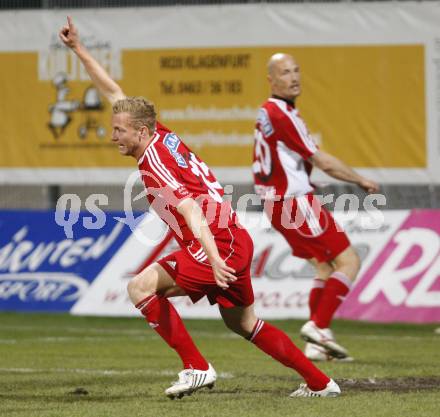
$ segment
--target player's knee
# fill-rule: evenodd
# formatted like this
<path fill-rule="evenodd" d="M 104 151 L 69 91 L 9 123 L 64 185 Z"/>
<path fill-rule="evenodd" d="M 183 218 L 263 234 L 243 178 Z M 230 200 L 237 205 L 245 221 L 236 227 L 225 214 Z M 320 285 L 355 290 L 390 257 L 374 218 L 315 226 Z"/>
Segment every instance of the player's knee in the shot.
<path fill-rule="evenodd" d="M 127 291 L 129 296 L 132 301 L 134 300 L 134 296 L 136 292 L 138 284 L 137 283 L 135 280 L 136 277 L 134 277 L 128 282 L 127 287 Z"/>
<path fill-rule="evenodd" d="M 353 280 L 355 279 L 360 269 L 361 265 L 361 261 L 359 255 L 353 247 L 351 247 L 350 254 L 348 262 L 351 268 L 352 268 Z"/>
<path fill-rule="evenodd" d="M 355 249 L 351 246 L 347 249 L 340 255 L 335 259 L 335 268 L 337 271 L 341 271 L 345 273 L 351 280 L 355 280 L 356 277 L 360 269 L 361 265 L 361 261 L 359 256 Z"/>
<path fill-rule="evenodd" d="M 246 339 L 249 339 L 252 334 L 252 330 L 245 326 L 238 326 L 238 327 L 234 329 L 230 329 L 235 333 L 242 337 Z"/>
<path fill-rule="evenodd" d="M 324 262 L 323 263 L 319 263 L 316 267 L 316 271 L 317 277 L 323 280 L 326 280 L 335 270 L 335 269 L 330 263 Z"/>
<path fill-rule="evenodd" d="M 234 321 L 224 318 L 224 322 L 227 328 L 237 334 L 241 335 L 241 327 L 239 322 Z"/>
<path fill-rule="evenodd" d="M 248 323 L 243 323 L 241 327 L 240 332 L 239 334 L 245 338 L 248 339 L 251 337 L 253 330 L 254 326 L 252 324 Z"/>
<path fill-rule="evenodd" d="M 356 275 L 357 275 L 361 267 L 361 260 L 358 254 L 355 250 L 353 250 L 354 256 L 354 261 L 353 259 L 354 266 L 356 269 Z"/>
<path fill-rule="evenodd" d="M 249 338 L 251 335 L 253 330 L 254 324 L 246 320 L 241 320 L 233 321 L 225 320 L 225 324 L 230 330 L 239 335 L 245 338 Z"/>
<path fill-rule="evenodd" d="M 127 290 L 130 298 L 136 304 L 139 300 L 154 294 L 156 293 L 155 283 L 157 276 L 157 272 L 152 269 L 148 269 L 143 271 L 139 274 L 132 278 L 129 282 L 127 286 Z"/>

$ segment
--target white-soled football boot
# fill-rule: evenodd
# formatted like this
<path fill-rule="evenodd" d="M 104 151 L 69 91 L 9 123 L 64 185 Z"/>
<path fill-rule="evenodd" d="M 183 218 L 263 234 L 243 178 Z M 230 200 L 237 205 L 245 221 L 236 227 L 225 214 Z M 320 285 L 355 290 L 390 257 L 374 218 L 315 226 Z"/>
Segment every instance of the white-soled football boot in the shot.
<path fill-rule="evenodd" d="M 215 369 L 209 363 L 209 368 L 205 371 L 194 369 L 183 369 L 178 375 L 178 380 L 172 383 L 172 384 L 169 388 L 165 390 L 165 393 L 170 399 L 181 398 L 185 395 L 189 395 L 198 390 L 205 387 L 212 389 L 214 386 L 217 376 Z"/>
<path fill-rule="evenodd" d="M 301 384 L 300 387 L 289 395 L 291 397 L 338 397 L 341 393 L 340 387 L 338 385 L 334 380 L 330 379 L 330 380 L 326 387 L 322 390 L 318 391 L 314 391 L 309 388 L 306 384 Z"/>
<path fill-rule="evenodd" d="M 354 358 L 350 356 L 346 356 L 345 358 L 337 358 L 333 356 L 323 347 L 316 344 L 310 343 L 306 343 L 304 353 L 307 358 L 312 361 L 319 362 L 323 361 L 344 362 L 353 362 Z"/>
<path fill-rule="evenodd" d="M 343 359 L 348 357 L 348 351 L 343 347 L 336 342 L 333 335 L 332 331 L 328 328 L 322 329 L 316 326 L 316 324 L 312 321 L 308 321 L 301 327 L 300 334 L 303 339 L 310 343 L 313 343 L 322 347 L 326 349 L 329 354 L 334 357 L 339 359 Z"/>

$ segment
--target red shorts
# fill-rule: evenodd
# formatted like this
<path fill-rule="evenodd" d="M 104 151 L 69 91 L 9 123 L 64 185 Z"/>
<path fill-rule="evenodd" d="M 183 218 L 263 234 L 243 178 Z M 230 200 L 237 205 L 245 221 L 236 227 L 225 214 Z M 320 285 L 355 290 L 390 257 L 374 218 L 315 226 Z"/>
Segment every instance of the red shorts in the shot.
<path fill-rule="evenodd" d="M 265 210 L 270 219 L 274 228 L 280 232 L 291 246 L 293 255 L 305 259 L 316 258 L 318 262 L 327 262 L 332 260 L 343 251 L 350 246 L 350 242 L 344 231 L 338 226 L 330 212 L 322 206 L 318 198 L 312 194 L 308 194 L 301 197 L 293 198 L 287 198 L 282 201 L 275 201 L 273 207 L 273 212 L 271 216 L 270 211 L 270 204 L 266 204 Z"/>
<path fill-rule="evenodd" d="M 223 307 L 228 308 L 236 306 L 247 306 L 253 304 L 254 296 L 251 281 L 251 265 L 253 254 L 253 242 L 247 231 L 236 226 L 223 230 L 214 237 L 221 257 L 225 260 L 227 265 L 234 269 L 237 280 L 229 285 L 229 289 L 222 289 L 216 284 L 210 264 L 198 262 L 185 250 L 181 249 L 157 261 L 170 275 L 175 281 L 178 286 L 182 288 L 194 303 L 206 295 L 211 304 L 217 303 Z"/>

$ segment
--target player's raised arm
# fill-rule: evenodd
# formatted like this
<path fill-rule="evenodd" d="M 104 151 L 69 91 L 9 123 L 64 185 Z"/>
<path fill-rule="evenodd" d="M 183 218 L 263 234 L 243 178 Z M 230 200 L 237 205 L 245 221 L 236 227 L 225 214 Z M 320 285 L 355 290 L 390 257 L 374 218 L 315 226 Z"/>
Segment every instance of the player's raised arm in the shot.
<path fill-rule="evenodd" d="M 62 27 L 59 33 L 59 36 L 63 43 L 75 53 L 81 61 L 93 82 L 103 96 L 104 96 L 109 100 L 111 104 L 118 100 L 125 98 L 125 95 L 120 87 L 110 76 L 105 70 L 95 59 L 90 53 L 85 46 L 81 44 L 78 31 L 69 15 L 67 18 L 67 24 Z"/>

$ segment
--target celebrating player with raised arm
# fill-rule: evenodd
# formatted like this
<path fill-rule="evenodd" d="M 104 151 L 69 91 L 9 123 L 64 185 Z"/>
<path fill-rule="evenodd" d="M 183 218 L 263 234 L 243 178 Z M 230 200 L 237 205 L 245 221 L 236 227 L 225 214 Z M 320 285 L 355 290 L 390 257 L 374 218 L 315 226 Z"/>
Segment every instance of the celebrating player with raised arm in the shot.
<path fill-rule="evenodd" d="M 270 356 L 301 374 L 306 381 L 291 396 L 336 396 L 341 393 L 338 385 L 314 366 L 283 332 L 256 317 L 253 306 L 254 297 L 250 277 L 250 269 L 253 252 L 253 244 L 248 232 L 238 224 L 237 216 L 223 199 L 223 190 L 208 167 L 185 145 L 177 135 L 156 121 L 154 106 L 142 97 L 126 97 L 119 86 L 111 78 L 80 42 L 78 32 L 69 17 L 68 22 L 60 31 L 60 40 L 76 53 L 99 91 L 112 103 L 112 141 L 118 146 L 120 154 L 134 157 L 137 161 L 150 204 L 170 227 L 181 249 L 147 267 L 129 282 L 128 291 L 130 298 L 152 327 L 179 355 L 182 360 L 184 369 L 179 374 L 179 379 L 164 392 L 172 398 L 188 395 L 202 387 L 213 386 L 216 379 L 216 372 L 196 348 L 179 315 L 167 298 L 174 296 L 188 295 L 194 303 L 206 295 L 212 305 L 217 303 L 224 322 L 230 329 L 249 340 Z"/>
<path fill-rule="evenodd" d="M 316 276 L 309 297 L 310 319 L 301 329 L 301 336 L 310 343 L 306 345 L 305 353 L 310 359 L 325 360 L 329 358 L 350 359 L 347 350 L 335 341 L 330 325 L 332 317 L 346 295 L 360 268 L 360 260 L 344 232 L 338 228 L 332 216 L 313 194 L 314 188 L 310 181 L 310 176 L 313 166 L 317 166 L 332 177 L 356 184 L 368 192 L 377 192 L 379 188 L 377 183 L 361 176 L 337 158 L 318 149 L 310 135 L 304 122 L 296 109 L 295 100 L 301 94 L 300 73 L 299 66 L 292 56 L 280 52 L 271 57 L 268 63 L 268 78 L 272 95 L 262 106 L 259 112 L 255 133 L 254 159 L 253 168 L 256 192 L 266 201 L 265 208 L 274 228 L 280 232 L 290 245 L 294 256 L 305 258 L 316 267 Z"/>

